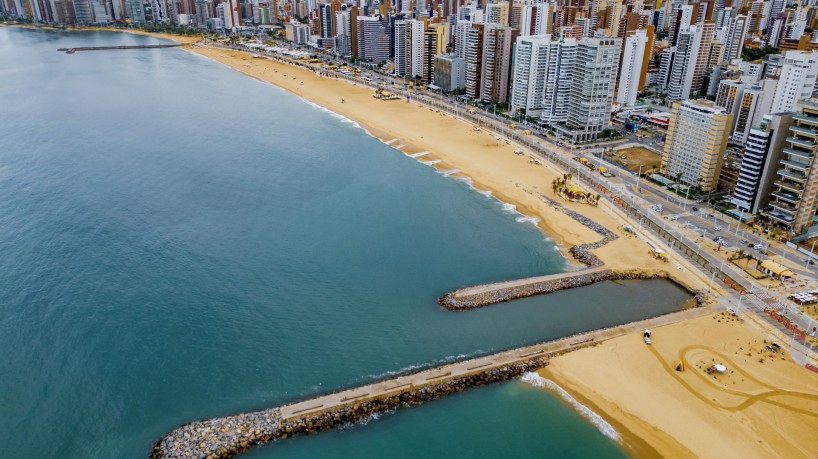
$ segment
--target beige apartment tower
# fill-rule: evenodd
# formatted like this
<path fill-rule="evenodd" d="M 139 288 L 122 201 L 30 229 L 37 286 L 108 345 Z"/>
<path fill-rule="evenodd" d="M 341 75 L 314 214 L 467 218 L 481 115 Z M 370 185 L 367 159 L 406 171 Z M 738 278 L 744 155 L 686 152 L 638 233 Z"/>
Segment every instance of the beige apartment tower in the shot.
<path fill-rule="evenodd" d="M 717 186 L 728 138 L 732 124 L 732 115 L 724 109 L 706 100 L 687 100 L 673 103 L 662 162 L 661 169 L 670 178 L 687 185 L 698 188 L 704 192 L 714 191 Z"/>

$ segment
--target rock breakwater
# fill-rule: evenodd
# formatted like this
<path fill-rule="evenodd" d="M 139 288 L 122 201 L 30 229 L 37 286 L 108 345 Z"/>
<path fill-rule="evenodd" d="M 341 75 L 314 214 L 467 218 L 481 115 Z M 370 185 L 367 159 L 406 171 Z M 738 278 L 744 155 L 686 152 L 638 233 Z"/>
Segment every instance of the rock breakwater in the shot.
<path fill-rule="evenodd" d="M 533 280 L 529 283 L 520 283 L 510 286 L 499 284 L 497 288 L 493 288 L 489 285 L 483 286 L 478 292 L 464 295 L 463 290 L 475 288 L 469 287 L 453 291 L 439 298 L 438 303 L 445 308 L 452 310 L 466 310 L 512 300 L 584 286 L 607 280 L 628 280 L 661 278 L 675 280 L 668 272 L 660 270 L 644 270 L 638 269 L 628 270 L 595 269 L 550 276 L 544 280 Z M 692 290 L 683 284 L 679 284 L 696 295 L 697 304 L 701 305 L 705 301 L 706 295 L 702 292 Z"/>
<path fill-rule="evenodd" d="M 256 412 L 192 422 L 174 430 L 155 443 L 150 455 L 151 459 L 201 458 L 205 459 L 228 458 L 243 453 L 252 446 L 282 439 L 299 434 L 312 434 L 338 426 L 357 422 L 375 414 L 415 405 L 476 386 L 484 385 L 516 378 L 547 365 L 548 359 L 583 346 L 576 346 L 567 349 L 537 356 L 471 373 L 438 379 L 421 385 L 407 384 L 405 389 L 372 396 L 355 402 L 351 401 L 301 415 L 282 418 L 282 408 L 274 408 Z"/>

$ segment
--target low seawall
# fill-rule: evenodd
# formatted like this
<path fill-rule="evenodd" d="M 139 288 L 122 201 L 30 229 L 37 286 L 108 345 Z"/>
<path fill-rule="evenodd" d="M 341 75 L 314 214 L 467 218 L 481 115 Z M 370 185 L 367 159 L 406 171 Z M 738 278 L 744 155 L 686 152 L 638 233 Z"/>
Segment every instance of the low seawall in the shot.
<path fill-rule="evenodd" d="M 557 274 L 469 287 L 464 288 L 453 291 L 439 298 L 439 304 L 449 310 L 467 310 L 536 295 L 551 293 L 562 290 L 586 286 L 596 283 L 609 280 L 621 280 L 654 279 L 659 278 L 671 280 L 694 294 L 698 305 L 702 305 L 706 300 L 705 295 L 676 279 L 668 271 L 658 270 L 619 270 L 600 268 L 589 268 L 581 271 Z"/>

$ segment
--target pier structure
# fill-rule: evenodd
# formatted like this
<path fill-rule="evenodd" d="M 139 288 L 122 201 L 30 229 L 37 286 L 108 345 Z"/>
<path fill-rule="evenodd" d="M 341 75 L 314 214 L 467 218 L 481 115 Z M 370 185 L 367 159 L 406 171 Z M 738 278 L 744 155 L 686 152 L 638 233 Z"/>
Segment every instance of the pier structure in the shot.
<path fill-rule="evenodd" d="M 109 50 L 143 49 L 172 48 L 182 46 L 179 42 L 175 44 L 144 45 L 101 46 L 87 47 L 59 48 L 58 51 L 67 53 L 68 54 L 72 54 L 78 51 L 86 51 Z"/>
<path fill-rule="evenodd" d="M 199 458 L 212 459 L 233 457 L 246 451 L 252 446 L 281 440 L 297 434 L 310 434 L 362 420 L 376 414 L 418 404 L 473 387 L 516 378 L 527 372 L 547 366 L 550 358 L 585 347 L 593 346 L 604 340 L 649 328 L 655 330 L 664 325 L 691 319 L 711 313 L 710 308 L 693 308 L 623 325 L 574 335 L 556 340 L 464 360 L 406 374 L 360 386 L 318 396 L 275 408 L 188 423 L 170 432 L 155 443 L 150 454 L 151 459 Z"/>

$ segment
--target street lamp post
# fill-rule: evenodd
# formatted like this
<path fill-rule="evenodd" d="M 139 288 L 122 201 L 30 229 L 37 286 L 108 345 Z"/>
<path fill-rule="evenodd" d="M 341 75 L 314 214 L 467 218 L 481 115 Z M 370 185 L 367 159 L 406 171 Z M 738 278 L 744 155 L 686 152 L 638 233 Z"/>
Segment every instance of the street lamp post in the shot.
<path fill-rule="evenodd" d="M 807 270 L 809 265 L 809 262 L 812 261 L 813 251 L 814 253 L 814 248 L 818 239 L 816 239 L 813 243 L 811 247 L 810 254 L 809 258 L 805 261 L 805 270 Z"/>
<path fill-rule="evenodd" d="M 637 192 L 640 192 L 640 187 L 641 173 L 643 165 L 640 164 L 638 173 L 636 186 L 637 188 Z"/>

